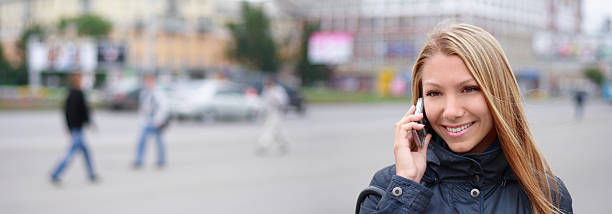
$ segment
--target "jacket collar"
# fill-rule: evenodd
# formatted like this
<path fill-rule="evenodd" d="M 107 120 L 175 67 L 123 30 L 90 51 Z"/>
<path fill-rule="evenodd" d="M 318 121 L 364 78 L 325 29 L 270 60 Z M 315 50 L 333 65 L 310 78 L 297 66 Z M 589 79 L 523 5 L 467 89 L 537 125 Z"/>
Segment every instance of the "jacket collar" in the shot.
<path fill-rule="evenodd" d="M 491 183 L 514 178 L 512 171 L 499 144 L 498 138 L 485 152 L 477 154 L 469 154 L 459 155 L 451 151 L 441 137 L 434 135 L 427 151 L 427 160 L 428 164 L 424 179 L 430 181 L 451 181 L 449 180 L 459 181 L 467 179 L 471 181 L 474 176 L 478 175 L 482 181 L 478 183 Z"/>

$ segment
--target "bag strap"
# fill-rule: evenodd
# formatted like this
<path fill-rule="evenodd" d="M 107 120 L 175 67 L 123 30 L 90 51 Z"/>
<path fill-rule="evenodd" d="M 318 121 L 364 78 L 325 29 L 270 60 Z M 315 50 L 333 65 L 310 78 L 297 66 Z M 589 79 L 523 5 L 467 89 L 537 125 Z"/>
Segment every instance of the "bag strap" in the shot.
<path fill-rule="evenodd" d="M 360 210 L 361 204 L 369 195 L 377 195 L 381 197 L 385 194 L 385 190 L 382 189 L 378 187 L 370 185 L 370 186 L 361 191 L 358 197 L 356 207 L 355 214 L 359 214 Z"/>

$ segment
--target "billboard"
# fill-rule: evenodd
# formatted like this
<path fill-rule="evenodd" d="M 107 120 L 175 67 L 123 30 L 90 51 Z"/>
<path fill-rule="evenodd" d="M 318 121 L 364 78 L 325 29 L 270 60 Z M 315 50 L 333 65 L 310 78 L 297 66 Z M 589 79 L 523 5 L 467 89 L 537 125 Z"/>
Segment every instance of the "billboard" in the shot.
<path fill-rule="evenodd" d="M 29 43 L 27 53 L 29 70 L 36 71 L 48 70 L 57 71 L 70 71 L 74 70 L 93 71 L 97 65 L 97 49 L 95 44 L 91 42 L 58 42 L 48 43 L 31 40 Z"/>
<path fill-rule="evenodd" d="M 115 44 L 107 42 L 103 42 L 98 45 L 98 52 L 97 59 L 98 63 L 106 65 L 109 64 L 121 64 L 125 63 L 126 59 L 126 49 L 124 45 Z"/>
<path fill-rule="evenodd" d="M 309 50 L 308 53 L 308 57 L 311 63 L 316 64 L 340 64 L 349 62 L 351 60 L 353 53 L 353 35 L 349 33 L 343 32 L 315 32 L 309 37 L 308 46 Z"/>

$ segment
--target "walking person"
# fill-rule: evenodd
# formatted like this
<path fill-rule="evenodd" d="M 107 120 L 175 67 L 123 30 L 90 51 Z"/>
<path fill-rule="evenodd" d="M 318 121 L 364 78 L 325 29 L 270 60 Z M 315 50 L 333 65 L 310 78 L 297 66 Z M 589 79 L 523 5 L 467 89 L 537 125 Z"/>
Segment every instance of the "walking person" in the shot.
<path fill-rule="evenodd" d="M 583 118 L 584 112 L 584 105 L 586 97 L 586 92 L 583 90 L 582 90 L 579 89 L 574 92 L 575 112 L 575 120 L 580 120 Z"/>
<path fill-rule="evenodd" d="M 169 116 L 167 99 L 164 92 L 155 87 L 155 75 L 149 74 L 144 77 L 144 87 L 141 93 L 139 110 L 143 121 L 143 127 L 137 149 L 136 159 L 133 166 L 136 170 L 142 167 L 143 159 L 147 138 L 151 135 L 155 136 L 155 138 L 157 145 L 157 164 L 158 168 L 162 168 L 166 165 L 165 154 L 165 148 L 163 140 L 163 132 L 169 121 Z"/>
<path fill-rule="evenodd" d="M 287 107 L 289 100 L 288 96 L 284 88 L 276 82 L 273 78 L 268 78 L 265 83 L 262 95 L 266 112 L 266 117 L 262 133 L 259 139 L 256 151 L 257 154 L 262 155 L 276 148 L 282 153 L 288 152 L 288 141 L 282 130 L 282 125 L 284 118 L 285 110 Z"/>
<path fill-rule="evenodd" d="M 81 89 L 81 83 L 82 75 L 81 73 L 75 72 L 70 75 L 71 85 L 68 95 L 63 108 L 66 121 L 66 124 L 71 136 L 71 145 L 65 157 L 60 162 L 51 176 L 52 182 L 56 184 L 60 182 L 60 176 L 73 157 L 77 152 L 81 152 L 85 160 L 89 180 L 93 182 L 97 181 L 97 176 L 93 168 L 89 152 L 84 140 L 83 131 L 83 126 L 90 124 L 90 112 L 84 95 Z"/>
<path fill-rule="evenodd" d="M 501 47 L 493 36 L 479 27 L 466 24 L 447 24 L 437 26 L 429 36 L 415 63 L 412 76 L 412 104 L 424 104 L 423 113 L 415 114 L 417 108 L 413 105 L 395 125 L 394 150 L 395 163 L 377 172 L 372 179 L 370 185 L 358 198 L 357 209 L 359 213 L 555 213 L 572 213 L 572 199 L 562 180 L 555 176 L 535 142 L 524 112 L 517 82 Z M 416 144 L 421 138 L 417 130 L 425 130 L 424 144 Z"/>

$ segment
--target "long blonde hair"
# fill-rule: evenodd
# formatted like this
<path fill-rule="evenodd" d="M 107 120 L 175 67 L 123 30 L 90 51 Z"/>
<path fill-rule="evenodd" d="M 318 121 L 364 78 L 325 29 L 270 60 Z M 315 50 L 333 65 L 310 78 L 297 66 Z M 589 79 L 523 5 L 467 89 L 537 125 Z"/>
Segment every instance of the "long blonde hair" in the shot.
<path fill-rule="evenodd" d="M 531 203 L 533 213 L 562 213 L 559 209 L 559 200 L 553 206 L 552 194 L 558 199 L 558 187 L 551 170 L 543 156 L 539 151 L 536 145 L 524 113 L 517 82 L 501 47 L 493 36 L 481 28 L 467 24 L 441 24 L 435 28 L 428 38 L 413 67 L 412 102 L 416 104 L 417 98 L 422 96 L 422 70 L 424 65 L 430 57 L 437 53 L 459 56 L 481 88 L 494 121 L 495 126 L 501 147 L 508 162 L 514 173 L 520 182 Z"/>

